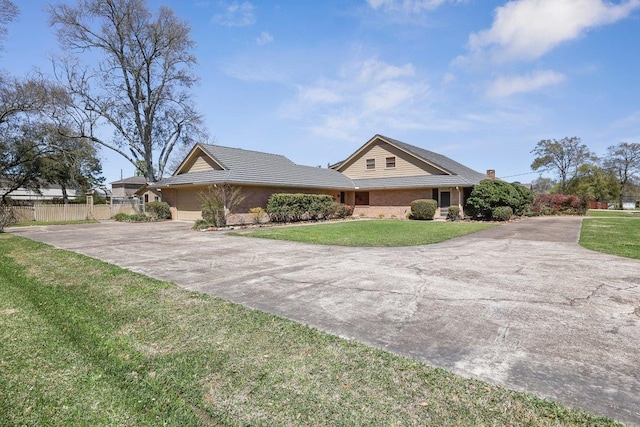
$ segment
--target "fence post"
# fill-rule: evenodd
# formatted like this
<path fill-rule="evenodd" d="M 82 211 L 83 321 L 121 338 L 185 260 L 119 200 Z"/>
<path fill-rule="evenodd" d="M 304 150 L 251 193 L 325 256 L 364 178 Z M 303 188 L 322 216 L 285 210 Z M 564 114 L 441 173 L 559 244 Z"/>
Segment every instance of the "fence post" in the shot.
<path fill-rule="evenodd" d="M 94 214 L 93 205 L 94 207 L 93 198 L 93 192 L 90 192 L 86 194 L 86 195 L 87 219 L 90 219 L 94 217 L 93 212 Z"/>

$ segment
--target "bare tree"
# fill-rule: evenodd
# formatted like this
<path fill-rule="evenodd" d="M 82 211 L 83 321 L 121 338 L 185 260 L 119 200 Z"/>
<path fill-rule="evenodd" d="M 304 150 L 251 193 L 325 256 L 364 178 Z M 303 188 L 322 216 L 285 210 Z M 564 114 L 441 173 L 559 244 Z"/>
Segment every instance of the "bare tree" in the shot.
<path fill-rule="evenodd" d="M 616 145 L 608 147 L 607 154 L 603 162 L 604 168 L 614 173 L 620 186 L 619 200 L 620 206 L 622 206 L 623 198 L 628 186 L 640 173 L 640 143 L 632 143 L 622 142 Z"/>
<path fill-rule="evenodd" d="M 10 0 L 0 0 L 0 43 L 4 40 L 6 36 L 8 31 L 6 25 L 14 20 L 19 13 L 18 7 Z"/>
<path fill-rule="evenodd" d="M 155 15 L 148 9 L 146 0 L 78 0 L 75 6 L 61 4 L 50 8 L 50 23 L 57 28 L 57 34 L 63 48 L 71 55 L 56 62 L 56 75 L 68 89 L 73 99 L 73 114 L 81 130 L 81 136 L 117 152 L 138 168 L 142 161 L 146 180 L 153 182 L 161 178 L 173 150 L 177 145 L 190 143 L 201 136 L 202 118 L 195 110 L 188 90 L 198 80 L 191 71 L 197 60 L 191 53 L 195 43 L 189 37 L 190 29 L 185 22 L 177 18 L 171 9 L 162 6 Z M 104 125 L 113 130 L 113 138 L 105 137 Z"/>
<path fill-rule="evenodd" d="M 531 166 L 533 170 L 553 171 L 557 173 L 560 179 L 559 186 L 560 192 L 564 192 L 567 188 L 568 182 L 578 175 L 578 170 L 582 165 L 592 163 L 596 161 L 596 156 L 592 154 L 585 144 L 582 144 L 580 138 L 576 137 L 566 137 L 559 141 L 555 140 L 541 140 L 531 152 L 536 156 Z"/>

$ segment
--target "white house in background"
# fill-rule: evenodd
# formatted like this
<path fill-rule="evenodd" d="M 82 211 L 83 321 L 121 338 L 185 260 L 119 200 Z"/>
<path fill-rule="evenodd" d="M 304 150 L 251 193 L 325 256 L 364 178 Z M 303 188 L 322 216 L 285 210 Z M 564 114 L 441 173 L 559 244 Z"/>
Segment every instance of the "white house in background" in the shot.
<path fill-rule="evenodd" d="M 49 201 L 57 199 L 63 199 L 63 193 L 60 185 L 52 184 L 45 188 L 41 188 L 39 193 L 38 192 L 24 188 L 19 188 L 8 195 L 9 198 L 15 201 Z M 77 199 L 76 198 L 81 195 L 74 189 L 66 189 L 67 197 L 71 200 Z M 0 188 L 0 194 L 4 194 L 4 190 Z"/>

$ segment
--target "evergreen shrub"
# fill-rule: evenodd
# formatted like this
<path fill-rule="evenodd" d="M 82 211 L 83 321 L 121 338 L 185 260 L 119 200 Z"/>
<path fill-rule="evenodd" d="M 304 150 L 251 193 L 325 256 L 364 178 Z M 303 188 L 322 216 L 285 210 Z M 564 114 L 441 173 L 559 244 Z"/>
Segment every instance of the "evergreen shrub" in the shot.
<path fill-rule="evenodd" d="M 420 220 L 433 220 L 437 209 L 437 202 L 432 199 L 419 199 L 411 202 L 411 219 Z"/>

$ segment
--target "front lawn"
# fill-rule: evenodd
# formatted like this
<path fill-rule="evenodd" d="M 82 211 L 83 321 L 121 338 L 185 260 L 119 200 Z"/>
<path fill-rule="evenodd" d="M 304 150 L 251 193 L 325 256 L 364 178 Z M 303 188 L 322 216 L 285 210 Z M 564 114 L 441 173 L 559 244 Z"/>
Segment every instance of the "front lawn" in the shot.
<path fill-rule="evenodd" d="M 640 217 L 628 218 L 602 217 L 600 218 L 588 218 L 583 220 L 580 238 L 580 244 L 585 248 L 605 253 L 636 259 L 640 259 Z"/>
<path fill-rule="evenodd" d="M 463 222 L 384 220 L 353 220 L 341 222 L 264 228 L 246 232 L 233 233 L 238 235 L 280 240 L 285 240 L 324 245 L 354 246 L 363 247 L 388 246 L 407 246 L 433 244 L 472 233 L 495 226 L 496 224 Z"/>
<path fill-rule="evenodd" d="M 591 217 L 636 217 L 640 218 L 640 211 L 636 210 L 629 210 L 625 211 L 615 210 L 611 211 L 607 210 L 588 210 L 587 215 Z"/>
<path fill-rule="evenodd" d="M 525 394 L 457 376 L 415 361 L 321 332 L 298 323 L 180 288 L 94 259 L 4 233 L 0 237 L 0 425 L 194 426 L 259 425 L 309 426 L 396 425 L 550 425 L 616 425 L 612 421 Z"/>

